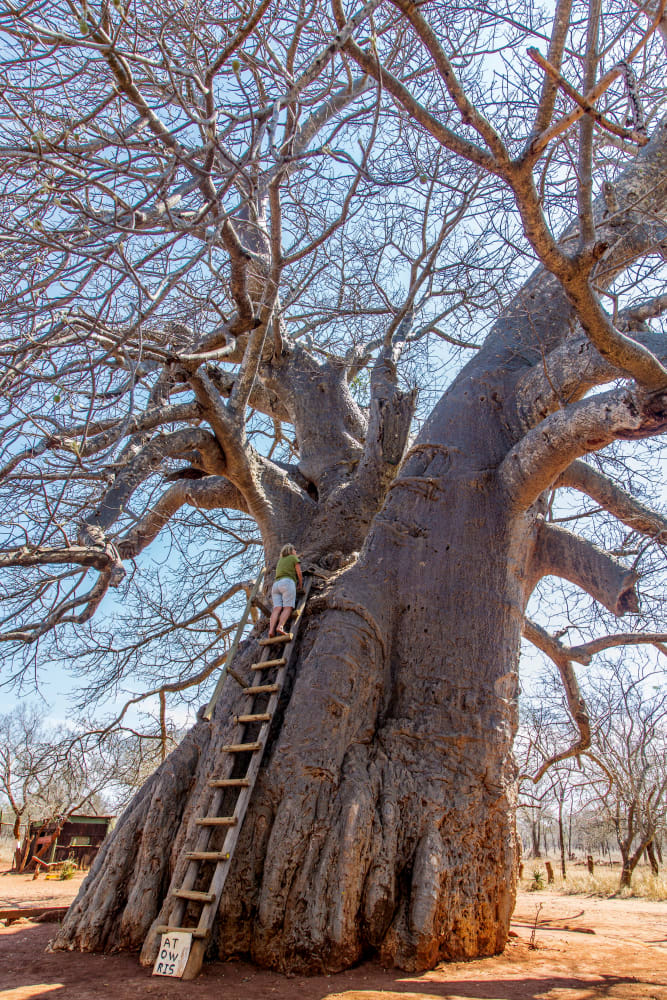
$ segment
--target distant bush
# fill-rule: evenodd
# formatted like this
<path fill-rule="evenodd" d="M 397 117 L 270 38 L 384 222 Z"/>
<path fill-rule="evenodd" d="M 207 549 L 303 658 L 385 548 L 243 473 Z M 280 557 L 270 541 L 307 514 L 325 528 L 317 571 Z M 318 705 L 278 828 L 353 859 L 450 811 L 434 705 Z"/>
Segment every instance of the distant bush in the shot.
<path fill-rule="evenodd" d="M 72 878 L 77 871 L 77 866 L 75 862 L 70 860 L 64 862 L 59 874 L 59 880 L 67 880 Z"/>
<path fill-rule="evenodd" d="M 632 886 L 619 890 L 619 869 L 599 870 L 593 875 L 578 871 L 568 872 L 567 881 L 560 880 L 559 889 L 568 894 L 584 894 L 605 898 L 617 896 L 621 898 L 641 898 L 657 901 L 667 901 L 667 873 L 662 873 L 657 876 L 653 875 L 649 868 L 635 870 L 632 880 Z"/>
<path fill-rule="evenodd" d="M 539 891 L 546 888 L 545 873 L 540 869 L 535 869 L 532 874 L 532 878 L 528 887 L 529 891 Z"/>
<path fill-rule="evenodd" d="M 620 866 L 606 867 L 600 865 L 595 868 L 595 874 L 591 875 L 581 866 L 568 866 L 567 877 L 564 881 L 559 871 L 555 871 L 555 884 L 546 887 L 544 873 L 537 869 L 523 880 L 523 887 L 529 891 L 544 889 L 572 895 L 586 895 L 604 898 L 640 898 L 656 901 L 667 901 L 667 869 L 655 877 L 648 866 L 637 868 L 633 875 L 631 887 L 619 890 Z M 540 879 L 535 878 L 539 873 Z"/>

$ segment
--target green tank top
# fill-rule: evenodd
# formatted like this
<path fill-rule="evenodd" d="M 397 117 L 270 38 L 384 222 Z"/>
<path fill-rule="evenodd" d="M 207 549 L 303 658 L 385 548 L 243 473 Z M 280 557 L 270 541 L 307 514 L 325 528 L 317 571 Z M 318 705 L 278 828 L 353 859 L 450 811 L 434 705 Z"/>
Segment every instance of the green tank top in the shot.
<path fill-rule="evenodd" d="M 275 579 L 278 580 L 286 577 L 290 578 L 296 583 L 298 583 L 295 567 L 299 562 L 298 555 L 290 554 L 279 559 L 276 568 Z"/>

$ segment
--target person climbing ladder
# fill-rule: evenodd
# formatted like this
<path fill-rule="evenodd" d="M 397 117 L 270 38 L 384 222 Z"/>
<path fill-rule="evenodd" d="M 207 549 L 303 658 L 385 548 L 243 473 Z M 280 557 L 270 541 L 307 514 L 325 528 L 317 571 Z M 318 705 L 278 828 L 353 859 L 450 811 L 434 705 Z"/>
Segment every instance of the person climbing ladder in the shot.
<path fill-rule="evenodd" d="M 269 637 L 286 634 L 285 627 L 296 605 L 296 597 L 297 581 L 300 588 L 303 588 L 303 578 L 298 556 L 295 547 L 288 543 L 282 547 L 276 569 L 275 579 L 271 592 L 273 607 L 269 627 Z"/>

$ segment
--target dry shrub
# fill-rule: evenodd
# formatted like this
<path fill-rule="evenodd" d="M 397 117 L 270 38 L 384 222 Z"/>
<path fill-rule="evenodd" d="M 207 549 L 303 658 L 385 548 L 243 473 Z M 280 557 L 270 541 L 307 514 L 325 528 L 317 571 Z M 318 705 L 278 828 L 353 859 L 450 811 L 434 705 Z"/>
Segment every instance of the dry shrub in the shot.
<path fill-rule="evenodd" d="M 559 872 L 555 872 L 556 878 L 555 884 L 547 888 L 570 895 L 586 895 L 604 898 L 616 896 L 620 898 L 640 898 L 655 901 L 667 901 L 667 872 L 661 871 L 658 876 L 653 875 L 649 867 L 641 867 L 635 870 L 630 887 L 619 891 L 620 865 L 611 868 L 598 866 L 591 877 L 585 869 L 569 866 L 567 872 L 567 879 L 563 880 Z M 530 888 L 527 884 L 523 888 Z"/>

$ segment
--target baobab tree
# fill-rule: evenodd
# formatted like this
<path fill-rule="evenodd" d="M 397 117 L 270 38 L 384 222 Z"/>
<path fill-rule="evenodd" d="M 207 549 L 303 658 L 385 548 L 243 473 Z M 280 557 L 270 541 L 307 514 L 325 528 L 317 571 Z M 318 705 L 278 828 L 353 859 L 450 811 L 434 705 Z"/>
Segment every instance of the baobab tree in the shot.
<path fill-rule="evenodd" d="M 89 627 L 109 586 L 131 595 L 142 585 L 141 551 L 183 535 L 183 608 L 164 628 L 205 634 L 182 676 L 153 687 L 168 692 L 209 675 L 206 641 L 220 632 L 221 580 L 193 546 L 222 532 L 245 547 L 258 541 L 269 564 L 285 539 L 333 574 L 308 607 L 290 682 L 225 889 L 213 942 L 219 955 L 246 954 L 267 967 L 307 971 L 342 969 L 370 951 L 408 970 L 503 948 L 514 902 L 516 773 L 513 757 L 521 631 L 558 662 L 579 735 L 571 754 L 589 740 L 587 712 L 571 664 L 597 651 L 570 647 L 525 620 L 527 601 L 541 578 L 552 574 L 572 581 L 615 615 L 638 613 L 637 568 L 549 520 L 551 491 L 567 489 L 591 498 L 634 532 L 659 544 L 666 521 L 582 457 L 661 434 L 667 424 L 667 378 L 658 326 L 666 302 L 657 285 L 665 237 L 667 131 L 663 119 L 663 8 L 576 8 L 565 0 L 542 22 L 527 9 L 450 9 L 440 4 L 371 0 L 352 14 L 339 2 L 277 13 L 265 3 L 164 7 L 156 16 L 140 5 L 24 5 L 1 19 L 8 40 L 3 228 L 6 291 L 5 482 L 15 521 L 1 560 L 14 573 L 5 640 L 30 649 Z M 229 683 L 210 722 L 202 719 L 138 793 L 97 862 L 56 939 L 61 948 L 139 948 L 155 920 L 168 923 L 190 838 L 241 702 L 238 687 Z M 420 426 L 412 427 L 416 396 L 408 377 L 434 341 L 469 352 Z M 76 653 L 117 666 L 129 663 L 107 634 Z M 256 634 L 235 666 L 242 678 L 256 654 Z M 637 641 L 636 629 L 606 642 Z"/>

